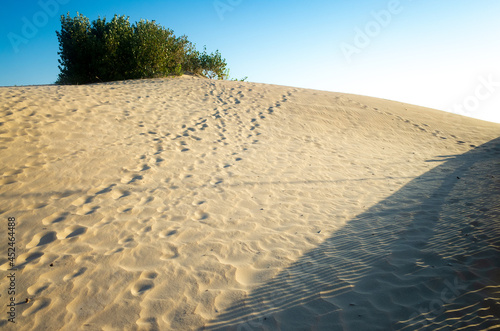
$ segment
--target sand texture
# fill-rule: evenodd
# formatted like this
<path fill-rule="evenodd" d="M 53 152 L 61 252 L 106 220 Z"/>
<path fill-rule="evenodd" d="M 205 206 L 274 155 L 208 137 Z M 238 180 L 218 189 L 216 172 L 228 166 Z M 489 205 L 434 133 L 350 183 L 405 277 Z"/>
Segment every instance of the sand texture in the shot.
<path fill-rule="evenodd" d="M 75 86 L 0 87 L 0 301 L 2 308 L 0 328 L 8 330 L 417 330 L 485 329 L 500 327 L 500 125 L 393 101 L 346 94 L 244 82 L 215 81 L 188 75 L 182 77 Z M 9 275 L 7 217 L 16 217 L 16 325 L 7 321 Z"/>

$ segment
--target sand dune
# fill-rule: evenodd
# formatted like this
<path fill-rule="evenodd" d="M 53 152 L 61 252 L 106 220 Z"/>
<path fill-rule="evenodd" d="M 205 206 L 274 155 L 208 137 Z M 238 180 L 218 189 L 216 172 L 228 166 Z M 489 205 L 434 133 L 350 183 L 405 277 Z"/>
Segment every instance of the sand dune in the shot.
<path fill-rule="evenodd" d="M 5 220 L 0 238 L 0 271 L 9 275 L 7 217 L 16 217 L 16 325 L 7 321 L 7 313 L 1 313 L 0 326 L 8 330 L 178 330 L 216 329 L 255 330 L 295 329 L 344 330 L 486 329 L 500 325 L 500 125 L 406 104 L 369 97 L 244 82 L 214 81 L 192 76 L 78 86 L 33 86 L 0 88 L 0 216 Z M 0 298 L 3 307 L 9 303 L 9 278 L 1 277 Z"/>

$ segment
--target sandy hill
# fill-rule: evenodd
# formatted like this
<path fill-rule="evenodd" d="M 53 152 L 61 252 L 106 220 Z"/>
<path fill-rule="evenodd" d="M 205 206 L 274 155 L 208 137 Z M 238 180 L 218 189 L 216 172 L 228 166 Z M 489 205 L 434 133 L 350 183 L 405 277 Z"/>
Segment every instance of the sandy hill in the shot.
<path fill-rule="evenodd" d="M 244 82 L 214 81 L 190 76 L 78 86 L 0 87 L 0 214 L 3 219 L 0 240 L 0 300 L 3 307 L 0 325 L 5 330 L 188 330 L 197 329 L 274 330 L 314 329 L 319 330 L 403 330 L 452 328 L 487 329 L 500 323 L 500 125 L 406 104 L 369 97 Z M 10 301 L 7 218 L 16 217 L 15 325 L 7 321 L 6 306 Z"/>

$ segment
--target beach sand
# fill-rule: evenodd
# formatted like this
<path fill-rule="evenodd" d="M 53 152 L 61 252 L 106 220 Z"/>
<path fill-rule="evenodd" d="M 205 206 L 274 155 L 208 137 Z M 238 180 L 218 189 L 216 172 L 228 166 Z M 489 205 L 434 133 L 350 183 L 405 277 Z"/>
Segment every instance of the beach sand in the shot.
<path fill-rule="evenodd" d="M 500 325 L 500 125 L 398 102 L 361 96 L 247 82 L 217 81 L 186 75 L 181 77 L 74 86 L 0 87 L 0 271 L 1 328 L 8 330 L 350 330 L 485 329 Z M 15 324 L 7 320 L 10 300 L 7 219 L 15 216 Z"/>

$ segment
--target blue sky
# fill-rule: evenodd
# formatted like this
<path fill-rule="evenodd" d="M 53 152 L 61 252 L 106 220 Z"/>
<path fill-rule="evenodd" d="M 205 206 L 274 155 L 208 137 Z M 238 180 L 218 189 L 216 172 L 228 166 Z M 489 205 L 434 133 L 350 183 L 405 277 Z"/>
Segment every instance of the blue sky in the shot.
<path fill-rule="evenodd" d="M 111 18 L 115 14 L 130 16 L 131 23 L 146 18 L 174 30 L 175 35 L 185 35 L 201 49 L 206 44 L 209 51 L 219 50 L 228 62 L 231 76 L 237 78 L 248 76 L 249 81 L 293 86 L 373 96 L 425 106 L 500 123 L 500 19 L 500 1 L 494 0 L 467 1 L 395 0 L 326 1 L 269 0 L 188 0 L 182 1 L 160 0 L 149 1 L 113 0 L 28 0 L 4 2 L 0 16 L 0 86 L 40 84 L 51 84 L 57 79 L 58 44 L 55 32 L 60 28 L 60 15 L 68 13 L 75 17 L 77 11 L 93 20 L 99 16 Z"/>

